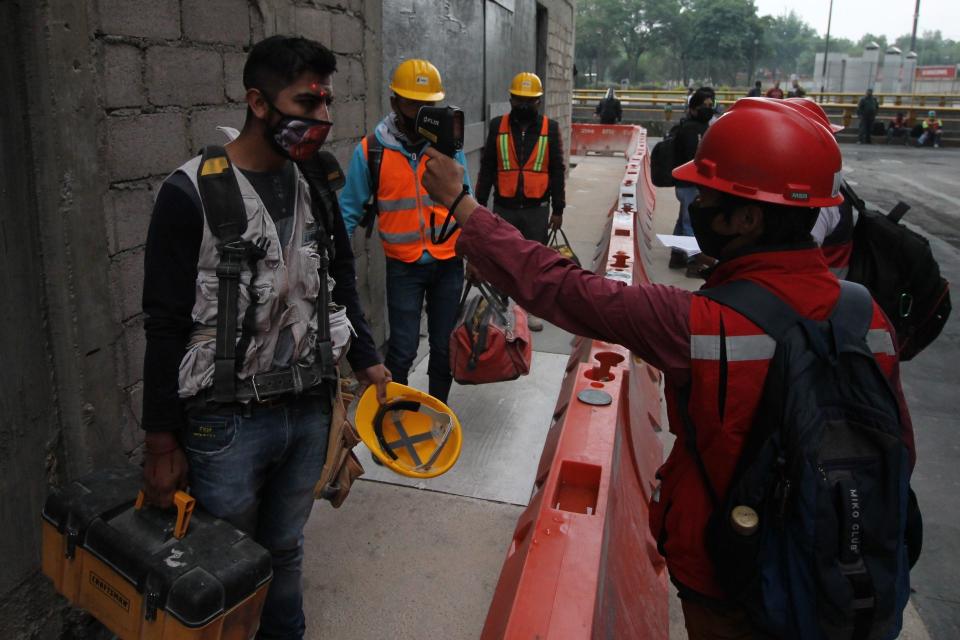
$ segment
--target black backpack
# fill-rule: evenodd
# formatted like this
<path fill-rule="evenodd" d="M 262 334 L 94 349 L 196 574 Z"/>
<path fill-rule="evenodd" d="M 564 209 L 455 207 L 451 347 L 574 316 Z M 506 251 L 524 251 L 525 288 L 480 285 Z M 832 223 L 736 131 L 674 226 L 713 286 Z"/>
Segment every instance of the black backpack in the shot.
<path fill-rule="evenodd" d="M 672 175 L 672 171 L 679 164 L 676 160 L 676 139 L 681 125 L 677 124 L 672 127 L 664 138 L 655 145 L 651 153 L 651 178 L 654 185 L 658 187 L 668 187 L 676 185 Z"/>
<path fill-rule="evenodd" d="M 847 279 L 865 285 L 896 328 L 900 360 L 908 361 L 918 354 L 940 334 L 951 312 L 951 304 L 948 281 L 943 278 L 926 239 L 899 222 L 909 207 L 901 202 L 889 213 L 884 214 L 868 208 L 845 181 L 840 187 L 844 197 L 859 211 L 859 218 L 853 232 L 853 246 Z"/>
<path fill-rule="evenodd" d="M 686 407 L 686 397 L 681 403 L 687 442 L 715 507 L 706 530 L 706 542 L 719 582 L 731 600 L 744 608 L 757 630 L 785 640 L 888 639 L 898 635 L 909 592 L 909 568 L 919 554 L 921 531 L 919 512 L 909 486 L 910 470 L 897 399 L 867 344 L 874 305 L 866 288 L 843 281 L 840 298 L 829 319 L 820 323 L 800 317 L 792 308 L 762 286 L 744 280 L 697 292 L 743 314 L 777 342 L 759 405 L 726 495 L 717 496 L 697 448 L 695 430 Z"/>

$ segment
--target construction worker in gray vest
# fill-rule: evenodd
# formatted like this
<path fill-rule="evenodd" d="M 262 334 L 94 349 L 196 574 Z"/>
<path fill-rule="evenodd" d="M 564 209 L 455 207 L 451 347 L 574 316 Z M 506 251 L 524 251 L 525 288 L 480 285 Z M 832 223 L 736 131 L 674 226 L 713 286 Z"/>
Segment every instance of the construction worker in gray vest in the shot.
<path fill-rule="evenodd" d="M 339 414 L 337 363 L 345 355 L 361 383 L 376 384 L 382 398 L 390 375 L 380 361 L 355 288 L 354 258 L 336 203 L 334 178 L 340 173 L 335 161 L 320 149 L 331 127 L 335 55 L 321 44 L 301 38 L 274 36 L 253 46 L 243 72 L 248 111 L 242 132 L 222 128 L 232 140 L 225 147 L 211 146 L 170 174 L 159 190 L 147 238 L 143 302 L 146 336 L 143 419 L 145 438 L 144 492 L 150 504 L 169 506 L 173 492 L 188 485 L 202 508 L 249 534 L 271 553 L 273 575 L 264 606 L 257 638 L 303 638 L 305 627 L 301 585 L 302 535 L 315 498 L 332 485 L 320 480 L 326 461 L 333 417 Z"/>

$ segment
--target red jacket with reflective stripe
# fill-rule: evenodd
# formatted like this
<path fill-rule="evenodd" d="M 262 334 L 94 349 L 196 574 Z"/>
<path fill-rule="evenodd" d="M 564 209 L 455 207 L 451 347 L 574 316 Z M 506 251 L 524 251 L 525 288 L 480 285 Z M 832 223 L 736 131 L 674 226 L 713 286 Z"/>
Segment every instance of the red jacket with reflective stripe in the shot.
<path fill-rule="evenodd" d="M 776 343 L 751 321 L 730 308 L 701 296 L 693 296 L 690 311 L 690 341 L 691 389 L 689 412 L 697 431 L 697 446 L 718 495 L 726 494 L 747 434 L 752 426 Z M 650 528 L 661 545 L 673 578 L 685 586 L 710 597 L 723 598 L 723 592 L 715 582 L 712 564 L 704 545 L 705 526 L 713 508 L 702 479 L 689 452 L 679 412 L 677 387 L 668 380 L 666 393 L 669 421 L 677 439 L 659 474 L 662 483 L 658 502 L 651 503 Z M 772 291 L 803 316 L 815 320 L 827 319 L 839 297 L 839 282 L 820 262 L 803 264 L 803 251 L 750 254 L 720 265 L 705 287 L 715 287 L 732 280 L 751 280 Z M 883 373 L 892 380 L 897 366 L 894 333 L 876 302 L 868 342 Z M 769 271 L 770 260 L 796 263 L 789 278 Z M 726 342 L 727 373 L 721 376 L 721 338 Z M 908 446 L 913 450 L 912 432 Z"/>
<path fill-rule="evenodd" d="M 734 311 L 676 287 L 654 284 L 628 285 L 580 269 L 545 246 L 524 240 L 513 226 L 483 208 L 478 208 L 465 226 L 457 247 L 480 271 L 484 278 L 532 313 L 578 335 L 623 345 L 666 374 L 671 431 L 679 437 L 661 471 L 663 479 L 658 501 L 650 504 L 650 528 L 656 538 L 665 531 L 667 563 L 673 577 L 688 587 L 709 596 L 721 597 L 703 541 L 703 532 L 711 507 L 695 465 L 683 445 L 682 426 L 676 411 L 675 388 L 691 381 L 693 397 L 691 404 L 711 477 L 720 492 L 726 489 L 760 398 L 773 346 L 757 327 Z M 819 247 L 810 246 L 775 252 L 760 252 L 735 258 L 721 264 L 706 285 L 713 287 L 734 279 L 748 279 L 766 287 L 806 317 L 819 321 L 828 318 L 839 296 L 839 282 L 828 270 Z M 870 340 L 880 367 L 890 380 L 900 405 L 904 439 L 913 465 L 915 459 L 912 427 L 899 382 L 890 324 L 875 305 Z M 719 347 L 719 326 L 721 317 L 734 361 L 730 363 L 723 419 L 719 415 L 719 362 L 712 357 Z"/>

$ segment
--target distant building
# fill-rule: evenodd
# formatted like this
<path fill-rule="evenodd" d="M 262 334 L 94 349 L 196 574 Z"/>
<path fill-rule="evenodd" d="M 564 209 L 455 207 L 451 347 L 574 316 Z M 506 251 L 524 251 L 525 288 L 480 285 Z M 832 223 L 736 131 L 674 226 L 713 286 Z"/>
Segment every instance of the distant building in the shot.
<path fill-rule="evenodd" d="M 826 73 L 824 74 L 824 53 L 818 53 L 815 58 L 814 83 L 817 88 L 823 87 L 827 91 L 861 93 L 870 88 L 879 93 L 906 93 L 915 91 L 914 84 L 914 74 L 916 67 L 916 53 L 910 52 L 904 56 L 899 48 L 892 46 L 882 53 L 878 43 L 870 42 L 864 49 L 861 56 L 853 56 L 843 53 L 830 53 L 827 58 Z"/>

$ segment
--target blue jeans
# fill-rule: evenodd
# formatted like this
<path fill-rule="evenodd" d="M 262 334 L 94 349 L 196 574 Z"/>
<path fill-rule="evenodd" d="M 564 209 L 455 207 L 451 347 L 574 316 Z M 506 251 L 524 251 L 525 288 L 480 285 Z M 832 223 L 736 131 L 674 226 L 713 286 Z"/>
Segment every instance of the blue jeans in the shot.
<path fill-rule="evenodd" d="M 386 261 L 386 284 L 390 334 L 385 364 L 392 374 L 393 380 L 402 384 L 407 384 L 409 371 L 417 355 L 421 311 L 426 300 L 430 352 L 428 365 L 429 393 L 445 403 L 453 380 L 449 360 L 449 340 L 457 319 L 458 305 L 463 286 L 463 261 L 459 258 L 423 263 L 405 263 L 391 258 Z"/>
<path fill-rule="evenodd" d="M 327 393 L 302 397 L 282 405 L 253 409 L 252 415 L 191 413 L 184 439 L 189 464 L 191 493 L 205 510 L 247 533 L 271 553 L 273 574 L 262 615 L 258 639 L 302 639 L 306 626 L 302 606 L 301 568 L 303 555 L 303 531 L 314 502 L 314 487 L 319 479 L 325 460 L 331 417 L 331 401 Z"/>
<path fill-rule="evenodd" d="M 694 234 L 690 218 L 689 209 L 689 205 L 696 199 L 699 194 L 699 189 L 695 186 L 675 186 L 675 193 L 680 205 L 677 221 L 674 228 L 673 235 L 692 237 Z"/>

